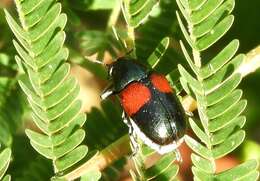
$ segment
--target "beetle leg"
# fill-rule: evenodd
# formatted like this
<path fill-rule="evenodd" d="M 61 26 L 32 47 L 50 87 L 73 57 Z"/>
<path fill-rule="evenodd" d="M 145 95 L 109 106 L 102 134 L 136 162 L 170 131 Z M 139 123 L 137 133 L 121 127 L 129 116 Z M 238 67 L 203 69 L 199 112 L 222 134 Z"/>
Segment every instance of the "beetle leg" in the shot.
<path fill-rule="evenodd" d="M 189 111 L 185 111 L 186 115 L 190 116 L 188 117 L 193 117 L 193 113 Z"/>
<path fill-rule="evenodd" d="M 122 116 L 123 122 L 129 127 L 130 127 L 130 123 L 127 118 L 126 114 L 123 110 Z"/>
<path fill-rule="evenodd" d="M 112 83 L 108 85 L 103 91 L 101 95 L 101 99 L 103 100 L 112 95 L 115 93 L 114 87 Z"/>
<path fill-rule="evenodd" d="M 130 137 L 133 136 L 133 128 L 129 119 L 124 111 L 123 111 L 122 115 L 123 121 L 128 127 L 129 129 L 129 135 Z"/>
<path fill-rule="evenodd" d="M 130 156 L 130 157 L 134 157 L 138 152 L 140 148 L 140 147 L 137 141 L 137 137 L 135 133 L 133 132 L 132 136 L 131 134 L 130 137 L 130 141 L 131 145 L 132 153 Z"/>
<path fill-rule="evenodd" d="M 123 122 L 128 126 L 129 130 L 130 143 L 132 151 L 133 151 L 131 155 L 130 156 L 130 157 L 134 157 L 137 153 L 139 149 L 139 144 L 137 142 L 137 136 L 134 131 L 130 121 L 128 117 L 127 118 L 125 111 L 124 113 L 124 110 L 122 114 Z"/>
<path fill-rule="evenodd" d="M 174 151 L 175 155 L 176 155 L 176 159 L 178 162 L 182 162 L 182 157 L 178 148 L 177 147 Z"/>

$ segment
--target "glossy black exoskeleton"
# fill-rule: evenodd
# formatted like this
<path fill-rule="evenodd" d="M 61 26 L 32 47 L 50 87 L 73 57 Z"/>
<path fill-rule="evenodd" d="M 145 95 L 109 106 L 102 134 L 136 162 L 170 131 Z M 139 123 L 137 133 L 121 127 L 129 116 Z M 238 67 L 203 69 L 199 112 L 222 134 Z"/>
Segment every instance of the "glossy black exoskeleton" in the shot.
<path fill-rule="evenodd" d="M 175 150 L 182 141 L 186 128 L 186 118 L 184 110 L 173 90 L 170 86 L 164 75 L 152 71 L 139 63 L 135 60 L 123 57 L 118 59 L 117 61 L 109 65 L 109 75 L 111 83 L 102 95 L 102 98 L 106 98 L 110 95 L 115 94 L 119 95 L 119 98 L 124 111 L 126 121 L 125 121 L 130 128 L 130 135 L 137 135 L 146 144 L 161 154 Z M 133 142 L 136 139 L 132 139 Z"/>

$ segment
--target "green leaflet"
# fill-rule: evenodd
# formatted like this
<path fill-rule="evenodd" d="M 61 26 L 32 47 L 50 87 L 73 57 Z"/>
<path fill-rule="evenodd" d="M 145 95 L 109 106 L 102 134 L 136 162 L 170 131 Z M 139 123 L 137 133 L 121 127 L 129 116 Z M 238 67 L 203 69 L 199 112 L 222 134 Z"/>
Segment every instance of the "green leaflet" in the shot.
<path fill-rule="evenodd" d="M 91 170 L 89 171 L 82 176 L 81 177 L 80 181 L 95 181 L 100 179 L 101 177 L 101 173 L 95 170 Z"/>
<path fill-rule="evenodd" d="M 203 145 L 194 139 L 188 136 L 185 136 L 185 141 L 190 148 L 196 153 L 201 156 L 207 159 L 210 159 L 212 157 L 212 153 Z"/>
<path fill-rule="evenodd" d="M 10 175 L 6 175 L 3 179 L 3 181 L 11 181 L 11 176 Z"/>
<path fill-rule="evenodd" d="M 167 49 L 169 45 L 169 37 L 167 37 L 162 40 L 161 41 L 154 51 L 153 52 L 148 58 L 148 60 L 147 60 L 149 65 L 153 68 L 155 68 L 158 63 L 159 62 L 161 57 L 163 56 Z"/>
<path fill-rule="evenodd" d="M 190 117 L 189 122 L 189 123 L 192 129 L 196 135 L 201 141 L 207 145 L 210 145 L 210 141 L 208 137 L 203 131 L 195 122 L 196 121 L 193 121 Z"/>
<path fill-rule="evenodd" d="M 59 159 L 58 159 L 55 161 L 56 169 L 62 171 L 63 171 L 74 165 L 76 163 L 83 159 L 86 155 L 88 151 L 88 150 L 87 146 L 83 145 L 82 145 L 78 147 Z"/>
<path fill-rule="evenodd" d="M 204 79 L 207 78 L 212 75 L 227 63 L 235 54 L 238 49 L 239 45 L 239 41 L 237 40 L 233 40 L 222 50 L 212 59 L 209 62 L 209 63 L 202 67 L 201 68 L 198 73 L 200 77 Z"/>
<path fill-rule="evenodd" d="M 181 41 L 181 46 L 186 59 L 193 72 L 188 72 L 183 66 L 179 65 L 178 67 L 181 76 L 180 80 L 183 87 L 186 92 L 196 99 L 200 121 L 200 124 L 191 119 L 189 121 L 191 127 L 199 141 L 189 136 L 185 136 L 185 140 L 187 144 L 196 154 L 192 154 L 194 180 L 249 180 L 257 180 L 259 174 L 256 170 L 257 164 L 256 160 L 245 162 L 238 166 L 218 174 L 216 172 L 215 160 L 224 156 L 236 149 L 243 141 L 245 137 L 245 132 L 241 129 L 245 123 L 246 118 L 241 115 L 246 106 L 246 101 L 241 99 L 243 91 L 236 89 L 242 78 L 238 71 L 245 58 L 243 54 L 238 55 L 234 57 L 239 45 L 238 40 L 233 40 L 214 57 L 205 64 L 201 58 L 202 51 L 205 51 L 221 38 L 230 28 L 234 20 L 234 16 L 230 14 L 234 8 L 235 0 L 220 0 L 216 1 L 198 0 L 179 0 L 177 3 L 181 12 L 189 27 L 189 32 L 187 31 L 182 19 L 177 11 L 178 22 L 185 38 L 192 49 L 193 57 L 191 57 Z M 245 171 L 240 171 L 240 169 L 245 169 Z"/>
<path fill-rule="evenodd" d="M 195 45 L 199 51 L 202 51 L 207 49 L 208 48 L 221 38 L 229 29 L 233 23 L 234 19 L 234 16 L 230 15 L 217 24 L 211 31 L 202 37 L 197 41 Z"/>
<path fill-rule="evenodd" d="M 242 95 L 242 91 L 240 90 L 236 90 L 234 91 L 219 102 L 219 104 L 216 104 L 212 106 L 208 107 L 207 114 L 207 116 L 211 119 L 215 118 L 222 114 L 223 113 L 228 110 L 228 108 L 237 103 L 241 97 Z"/>
<path fill-rule="evenodd" d="M 173 180 L 176 176 L 178 172 L 179 168 L 177 164 L 173 164 L 176 160 L 176 158 L 175 153 L 169 153 L 161 156 L 159 160 L 153 165 L 151 167 L 147 168 L 144 163 L 147 158 L 156 152 L 150 148 L 142 143 L 140 141 L 140 146 L 141 146 L 137 154 L 134 156 L 133 161 L 134 161 L 137 172 L 138 173 L 134 173 L 131 169 L 130 173 L 134 181 L 135 180 Z"/>
<path fill-rule="evenodd" d="M 211 16 L 206 19 L 207 20 L 200 23 L 193 28 L 193 35 L 197 37 L 197 38 L 202 36 L 206 34 L 212 30 L 212 29 L 215 25 L 222 17 L 225 13 L 226 13 L 230 14 L 228 13 L 232 12 L 233 9 L 235 4 L 234 0 L 226 0 L 218 9 L 213 12 Z"/>
<path fill-rule="evenodd" d="M 0 154 L 0 179 L 2 179 L 9 165 L 11 158 L 11 149 L 9 148 L 7 148 L 3 150 Z M 6 176 L 5 179 L 7 179 L 8 180 Z"/>
<path fill-rule="evenodd" d="M 217 0 L 215 1 L 207 1 L 201 6 L 199 10 L 195 11 L 191 14 L 191 23 L 194 25 L 198 24 L 203 21 L 213 13 L 223 1 L 224 0 Z"/>
<path fill-rule="evenodd" d="M 259 174 L 256 170 L 257 167 L 258 169 L 258 163 L 254 160 L 249 160 L 244 163 L 240 164 L 242 165 L 237 166 L 232 169 L 225 171 L 221 173 L 214 177 L 218 180 L 257 180 L 257 178 L 259 175 Z"/>
<path fill-rule="evenodd" d="M 201 157 L 193 153 L 192 154 L 191 156 L 192 162 L 196 167 L 205 172 L 210 173 L 214 172 L 215 168 L 215 165 L 207 159 Z"/>
<path fill-rule="evenodd" d="M 137 27 L 144 22 L 151 12 L 154 6 L 157 5 L 158 1 L 156 0 L 139 0 L 137 1 L 130 1 L 126 3 L 124 3 L 123 12 L 129 26 L 131 26 L 135 28 Z"/>
<path fill-rule="evenodd" d="M 207 0 L 190 0 L 188 6 L 189 4 L 189 8 L 192 10 L 196 10 L 200 8 Z"/>
<path fill-rule="evenodd" d="M 176 165 L 172 165 L 175 160 L 175 156 L 171 153 L 163 156 L 160 160 L 156 162 L 156 164 L 149 168 L 145 171 L 145 177 L 147 180 L 156 179 L 160 180 L 159 179 L 162 174 L 163 176 L 168 175 L 167 171 L 168 173 L 169 171 L 171 176 L 170 178 L 176 176 L 178 172 L 178 166 Z M 171 172 L 173 172 L 176 174 L 172 174 Z M 167 173 L 164 173 L 165 172 Z"/>

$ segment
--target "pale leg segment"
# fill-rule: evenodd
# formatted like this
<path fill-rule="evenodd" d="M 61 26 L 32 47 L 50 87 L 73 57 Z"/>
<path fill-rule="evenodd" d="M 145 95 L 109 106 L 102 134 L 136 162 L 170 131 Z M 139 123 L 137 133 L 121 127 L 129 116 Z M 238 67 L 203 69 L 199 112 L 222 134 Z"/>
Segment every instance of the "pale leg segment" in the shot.
<path fill-rule="evenodd" d="M 137 141 L 137 136 L 133 129 L 132 125 L 129 119 L 125 113 L 124 111 L 122 115 L 123 121 L 123 122 L 128 126 L 129 130 L 130 143 L 132 151 L 133 151 L 131 155 L 130 156 L 130 157 L 134 157 L 137 153 L 139 149 L 139 145 Z"/>

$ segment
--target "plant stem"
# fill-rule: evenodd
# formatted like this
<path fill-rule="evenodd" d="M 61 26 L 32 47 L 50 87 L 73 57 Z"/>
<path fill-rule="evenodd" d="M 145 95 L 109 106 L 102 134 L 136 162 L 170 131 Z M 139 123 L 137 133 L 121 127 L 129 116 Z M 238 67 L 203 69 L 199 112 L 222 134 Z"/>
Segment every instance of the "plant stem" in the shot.
<path fill-rule="evenodd" d="M 95 169 L 96 170 L 102 170 L 115 161 L 124 156 L 130 153 L 131 149 L 129 143 L 129 135 L 127 134 L 122 137 L 101 151 L 100 152 L 85 163 L 76 169 L 66 175 L 65 175 L 61 178 L 63 178 L 67 180 L 73 180 L 80 177 L 86 173 L 87 171 Z"/>
<path fill-rule="evenodd" d="M 244 61 L 238 70 L 239 74 L 240 72 L 243 78 L 244 77 L 249 74 L 255 72 L 259 67 L 260 69 L 260 45 L 258 45 L 258 46 L 250 51 L 246 54 L 246 57 Z"/>

